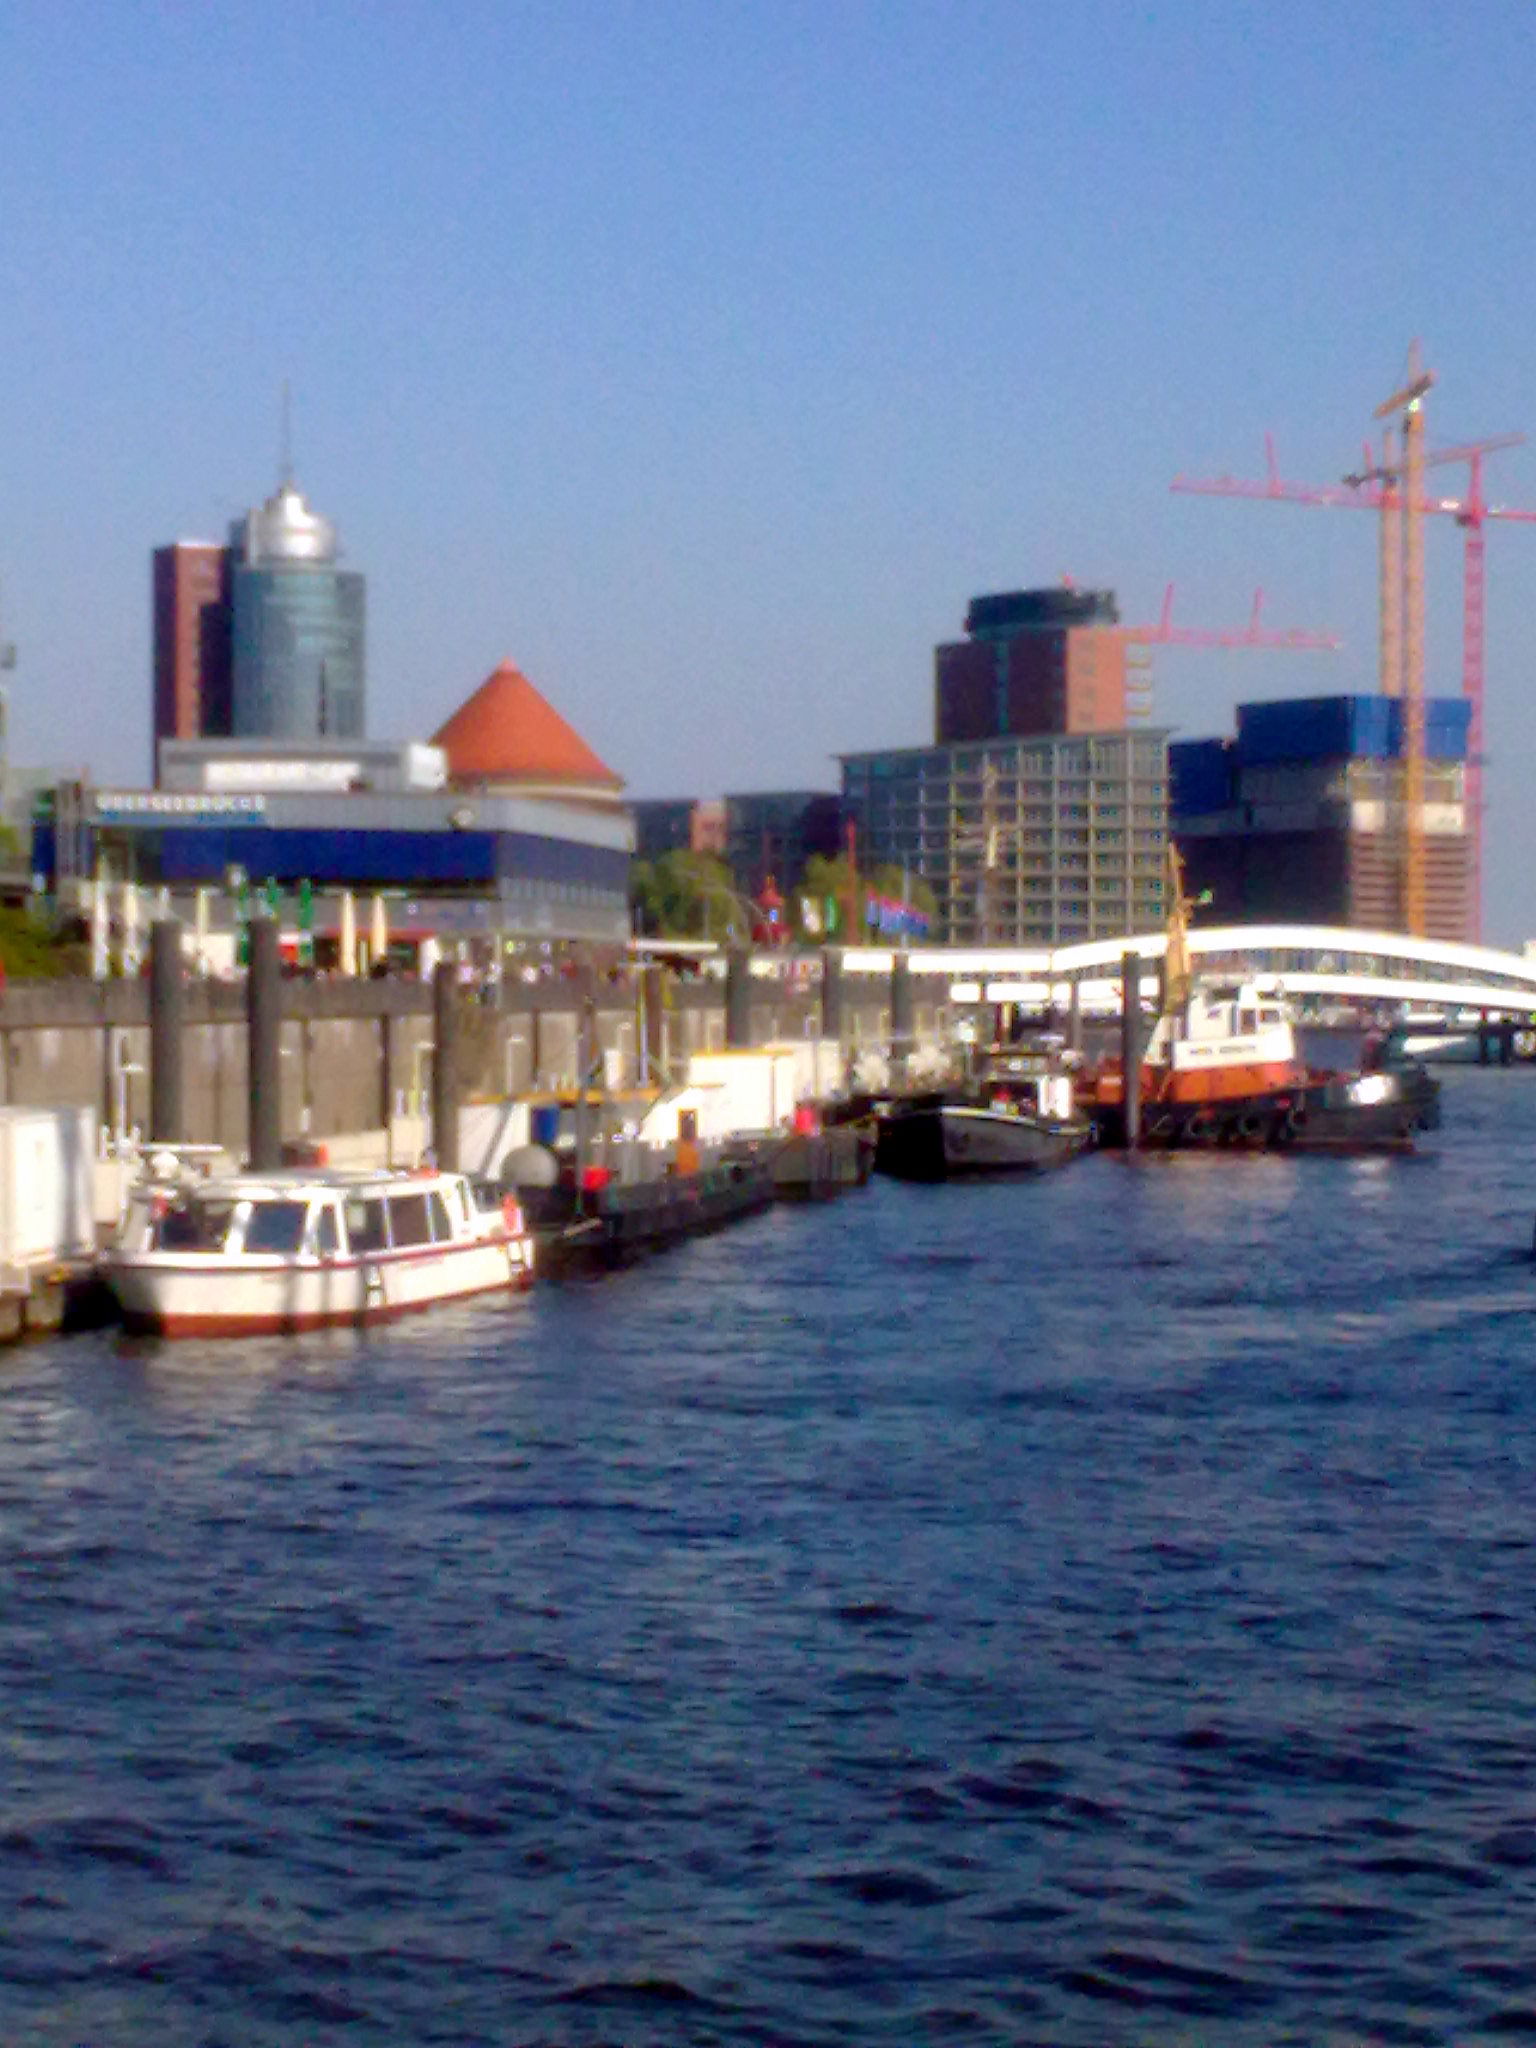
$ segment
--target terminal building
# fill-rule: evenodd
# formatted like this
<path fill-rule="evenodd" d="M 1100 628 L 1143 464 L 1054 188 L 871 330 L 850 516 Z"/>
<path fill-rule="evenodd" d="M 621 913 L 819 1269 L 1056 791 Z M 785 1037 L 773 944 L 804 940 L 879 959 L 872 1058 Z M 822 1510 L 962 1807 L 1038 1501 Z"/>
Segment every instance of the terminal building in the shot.
<path fill-rule="evenodd" d="M 1235 738 L 1177 741 L 1169 748 L 1173 828 L 1192 895 L 1209 895 L 1196 916 L 1208 924 L 1301 922 L 1392 931 L 1405 927 L 1402 893 L 1402 702 L 1372 693 L 1239 705 Z M 1426 704 L 1423 820 L 1426 938 L 1459 944 L 1471 938 L 1470 867 L 1465 788 L 1470 709 L 1464 698 L 1430 699 Z"/>
<path fill-rule="evenodd" d="M 82 903 L 101 880 L 150 891 L 183 915 L 230 919 L 250 893 L 262 892 L 290 923 L 300 900 L 311 909 L 317 938 L 339 926 L 341 894 L 386 898 L 388 925 L 397 938 L 431 934 L 486 939 L 624 942 L 629 930 L 628 885 L 634 834 L 619 780 L 521 672 L 505 662 L 452 714 L 429 742 L 390 743 L 326 736 L 164 740 L 159 787 L 137 790 L 61 784 L 34 831 L 34 866 L 62 902 Z"/>
<path fill-rule="evenodd" d="M 897 864 L 928 884 L 938 903 L 938 937 L 951 944 L 1052 946 L 1158 929 L 1164 917 L 1168 803 L 1167 734 L 1130 723 L 1124 638 L 1113 593 L 1056 588 L 977 596 L 966 611 L 966 639 L 935 649 L 934 744 L 843 755 L 843 805 L 854 822 L 861 865 Z"/>

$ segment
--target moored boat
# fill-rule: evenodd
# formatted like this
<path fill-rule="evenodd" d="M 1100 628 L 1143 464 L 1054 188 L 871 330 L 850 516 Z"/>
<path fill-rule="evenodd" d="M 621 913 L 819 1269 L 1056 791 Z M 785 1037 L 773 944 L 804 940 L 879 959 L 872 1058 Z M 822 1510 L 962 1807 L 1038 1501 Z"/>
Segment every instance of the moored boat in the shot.
<path fill-rule="evenodd" d="M 901 1179 L 933 1181 L 960 1177 L 1034 1172 L 1064 1165 L 1094 1143 L 1094 1126 L 1076 1108 L 1072 1078 L 1054 1050 L 1025 1051 L 1000 1048 L 986 1056 L 971 1086 L 892 1102 L 880 1117 L 875 1164 L 878 1171 Z"/>
<path fill-rule="evenodd" d="M 1313 1069 L 1300 1054 L 1292 1015 L 1280 997 L 1249 984 L 1208 983 L 1191 990 L 1183 1003 L 1157 1020 L 1141 1064 L 1139 1144 L 1154 1148 L 1222 1146 L 1250 1149 L 1338 1150 L 1413 1150 L 1418 1134 L 1439 1125 L 1439 1084 L 1414 1061 L 1349 1070 Z M 1106 1145 L 1125 1144 L 1124 1077 L 1118 1059 L 1103 1061 L 1084 1078 L 1084 1103 Z"/>
<path fill-rule="evenodd" d="M 746 1143 L 697 1159 L 621 1179 L 601 1164 L 562 1170 L 550 1153 L 543 1154 L 552 1169 L 542 1178 L 531 1173 L 541 1147 L 531 1147 L 509 1157 L 502 1171 L 513 1178 L 536 1240 L 541 1271 L 556 1273 L 625 1264 L 768 1208 L 775 1199 L 773 1156 L 768 1146 Z"/>
<path fill-rule="evenodd" d="M 1418 1133 L 1439 1125 L 1439 1085 L 1417 1061 L 1388 1058 L 1380 1045 L 1354 1068 L 1312 1068 L 1301 1053 L 1294 1018 L 1279 989 L 1247 981 L 1196 980 L 1190 970 L 1187 936 L 1188 912 L 1178 855 L 1170 849 L 1170 904 L 1162 1002 L 1140 1062 L 1137 1144 L 1154 1147 L 1209 1146 L 1311 1150 L 1412 1150 Z M 1084 1074 L 1082 1098 L 1104 1144 L 1123 1145 L 1127 1142 L 1125 1074 L 1121 1060 L 1111 1057 Z"/>
<path fill-rule="evenodd" d="M 308 1168 L 203 1180 L 147 1180 L 135 1189 L 116 1239 L 103 1256 L 100 1269 L 130 1328 L 171 1336 L 235 1336 L 363 1324 L 483 1293 L 526 1290 L 533 1280 L 533 1245 L 516 1199 L 460 1174 L 433 1170 L 348 1172 Z"/>

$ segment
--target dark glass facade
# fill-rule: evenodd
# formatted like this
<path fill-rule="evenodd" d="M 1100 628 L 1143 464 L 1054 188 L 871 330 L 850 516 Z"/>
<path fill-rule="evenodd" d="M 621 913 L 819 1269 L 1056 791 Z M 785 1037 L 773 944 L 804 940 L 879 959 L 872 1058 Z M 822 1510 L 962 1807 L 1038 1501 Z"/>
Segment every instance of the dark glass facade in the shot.
<path fill-rule="evenodd" d="M 235 568 L 233 576 L 233 736 L 293 740 L 362 738 L 365 732 L 365 580 L 361 573 L 317 563 Z"/>

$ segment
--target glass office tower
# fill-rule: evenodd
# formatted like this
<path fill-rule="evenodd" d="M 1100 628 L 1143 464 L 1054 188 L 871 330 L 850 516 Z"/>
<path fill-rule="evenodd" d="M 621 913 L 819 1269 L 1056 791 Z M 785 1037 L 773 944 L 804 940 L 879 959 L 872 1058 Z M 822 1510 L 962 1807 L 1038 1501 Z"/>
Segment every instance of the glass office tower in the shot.
<path fill-rule="evenodd" d="M 335 527 L 312 512 L 295 486 L 285 482 L 272 498 L 237 525 L 231 540 L 235 564 L 232 579 L 232 735 L 296 741 L 365 736 L 365 578 L 358 572 L 338 569 Z"/>

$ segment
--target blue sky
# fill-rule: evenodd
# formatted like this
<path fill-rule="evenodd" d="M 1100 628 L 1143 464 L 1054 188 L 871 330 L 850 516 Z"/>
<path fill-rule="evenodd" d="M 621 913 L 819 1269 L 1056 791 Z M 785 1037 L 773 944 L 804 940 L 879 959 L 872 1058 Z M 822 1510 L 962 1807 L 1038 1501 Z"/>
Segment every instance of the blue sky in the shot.
<path fill-rule="evenodd" d="M 6 255 L 0 339 L 0 603 L 19 656 L 14 752 L 138 779 L 148 768 L 148 550 L 176 535 L 212 535 L 275 480 L 280 382 L 293 380 L 298 475 L 370 581 L 370 727 L 381 735 L 426 732 L 504 655 L 516 660 L 642 795 L 833 782 L 836 751 L 927 737 L 933 643 L 956 634 L 968 594 L 1061 577 L 1115 585 L 1129 614 L 1152 616 L 1170 579 L 1190 623 L 1240 623 L 1260 582 L 1274 623 L 1337 628 L 1348 644 L 1337 657 L 1159 655 L 1157 713 L 1184 732 L 1225 730 L 1237 699 L 1373 686 L 1376 534 L 1367 517 L 1169 497 L 1175 472 L 1256 469 L 1270 428 L 1289 474 L 1327 482 L 1348 466 L 1415 333 L 1438 372 L 1431 440 L 1536 428 L 1536 292 L 1528 220 L 1536 178 L 1536 12 L 1507 4 L 965 4 L 732 4 L 136 6 L 13 3 L 0 8 L 0 244 Z M 1507 528 L 1489 540 L 1490 936 L 1536 936 L 1536 819 L 1523 797 L 1536 723 L 1526 649 L 1536 628 L 1536 529 Z M 1459 686 L 1459 538 L 1443 521 L 1429 545 L 1432 687 Z M 1536 447 L 1496 458 L 1495 496 L 1536 505 Z"/>

